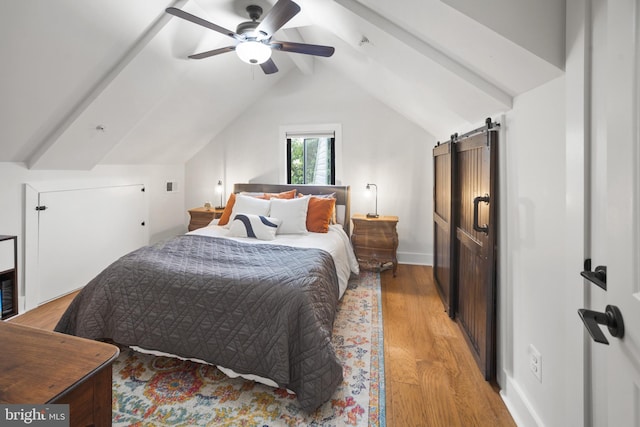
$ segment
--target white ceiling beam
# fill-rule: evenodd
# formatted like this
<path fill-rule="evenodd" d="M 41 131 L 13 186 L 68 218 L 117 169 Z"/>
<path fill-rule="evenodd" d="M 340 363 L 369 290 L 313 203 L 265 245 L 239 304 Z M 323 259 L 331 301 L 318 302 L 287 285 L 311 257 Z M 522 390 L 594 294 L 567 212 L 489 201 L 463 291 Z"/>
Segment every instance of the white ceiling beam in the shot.
<path fill-rule="evenodd" d="M 513 97 L 508 93 L 435 47 L 417 37 L 380 14 L 355 0 L 335 0 L 335 2 L 371 24 L 377 27 L 422 55 L 437 63 L 446 69 L 479 89 L 506 107 L 511 108 L 513 101 Z"/>
<path fill-rule="evenodd" d="M 26 163 L 29 169 L 36 169 L 40 166 L 39 163 L 44 162 L 48 151 L 65 132 L 114 80 L 160 31 L 170 20 L 172 16 L 164 12 L 163 10 L 159 17 L 146 29 L 133 45 L 105 75 L 73 109 L 69 113 L 54 129 L 43 141 L 38 148 L 30 157 Z M 179 8 L 183 7 L 189 0 L 175 0 L 171 6 Z M 87 169 L 89 169 L 95 165 L 91 164 Z"/>

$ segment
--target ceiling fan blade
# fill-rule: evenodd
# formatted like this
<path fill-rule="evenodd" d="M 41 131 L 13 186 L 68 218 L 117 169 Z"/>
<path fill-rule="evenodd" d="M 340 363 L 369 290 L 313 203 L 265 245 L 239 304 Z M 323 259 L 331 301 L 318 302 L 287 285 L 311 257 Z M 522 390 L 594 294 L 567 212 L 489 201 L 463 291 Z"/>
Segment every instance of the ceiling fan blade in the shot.
<path fill-rule="evenodd" d="M 170 14 L 210 29 L 230 37 L 240 40 L 244 40 L 244 37 L 234 32 L 219 26 L 182 10 L 174 7 L 170 7 L 164 10 Z"/>
<path fill-rule="evenodd" d="M 294 2 L 290 0 L 279 0 L 273 7 L 264 17 L 256 29 L 256 31 L 260 32 L 269 38 L 302 9 Z"/>
<path fill-rule="evenodd" d="M 265 74 L 272 74 L 278 72 L 278 68 L 277 67 L 272 59 L 270 59 L 265 62 L 261 64 L 260 65 L 260 66 Z"/>
<path fill-rule="evenodd" d="M 272 43 L 271 47 L 275 49 L 287 52 L 291 52 L 312 55 L 325 57 L 329 57 L 333 55 L 335 48 L 330 46 L 315 45 L 309 44 L 290 42 L 284 42 L 278 41 Z"/>
<path fill-rule="evenodd" d="M 196 54 L 190 55 L 189 54 L 188 58 L 193 59 L 202 59 L 228 52 L 233 51 L 235 50 L 235 46 L 227 46 L 229 47 L 225 47 L 212 50 Z"/>

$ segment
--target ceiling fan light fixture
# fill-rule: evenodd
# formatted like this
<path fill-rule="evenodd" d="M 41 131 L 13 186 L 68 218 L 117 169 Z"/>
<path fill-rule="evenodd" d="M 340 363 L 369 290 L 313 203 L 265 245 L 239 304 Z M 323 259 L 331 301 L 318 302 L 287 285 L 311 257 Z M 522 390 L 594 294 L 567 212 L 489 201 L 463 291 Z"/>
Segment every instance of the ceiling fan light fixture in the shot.
<path fill-rule="evenodd" d="M 262 64 L 271 58 L 272 49 L 267 45 L 257 41 L 246 41 L 237 45 L 235 50 L 239 58 L 243 61 L 249 64 Z"/>

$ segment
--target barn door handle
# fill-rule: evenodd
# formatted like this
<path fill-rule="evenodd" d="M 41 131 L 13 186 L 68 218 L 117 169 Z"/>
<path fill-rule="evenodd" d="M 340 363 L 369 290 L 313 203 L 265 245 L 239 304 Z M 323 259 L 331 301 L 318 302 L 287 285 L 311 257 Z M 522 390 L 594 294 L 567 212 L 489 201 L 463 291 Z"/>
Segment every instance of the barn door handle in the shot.
<path fill-rule="evenodd" d="M 584 324 L 592 338 L 597 342 L 608 345 L 609 343 L 599 326 L 600 325 L 606 325 L 609 331 L 613 337 L 620 338 L 624 337 L 624 322 L 620 311 L 617 306 L 607 305 L 604 313 L 585 309 L 579 309 L 578 312 Z"/>
<path fill-rule="evenodd" d="M 475 231 L 482 232 L 488 234 L 489 228 L 487 224 L 482 225 L 481 227 L 478 223 L 479 209 L 479 203 L 482 202 L 489 204 L 490 200 L 489 194 L 484 196 L 479 196 L 474 198 L 473 203 L 473 228 Z"/>

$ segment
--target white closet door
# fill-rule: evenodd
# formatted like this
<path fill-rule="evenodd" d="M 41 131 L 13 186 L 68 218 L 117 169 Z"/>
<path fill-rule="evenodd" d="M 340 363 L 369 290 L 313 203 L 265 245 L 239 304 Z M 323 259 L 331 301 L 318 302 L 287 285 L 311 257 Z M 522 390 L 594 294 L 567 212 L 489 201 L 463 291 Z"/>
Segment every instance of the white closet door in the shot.
<path fill-rule="evenodd" d="M 47 208 L 39 211 L 38 242 L 38 305 L 83 287 L 104 268 L 123 255 L 148 243 L 148 234 L 146 225 L 147 207 L 143 184 L 122 186 L 74 190 L 43 192 L 39 193 L 39 205 Z"/>

